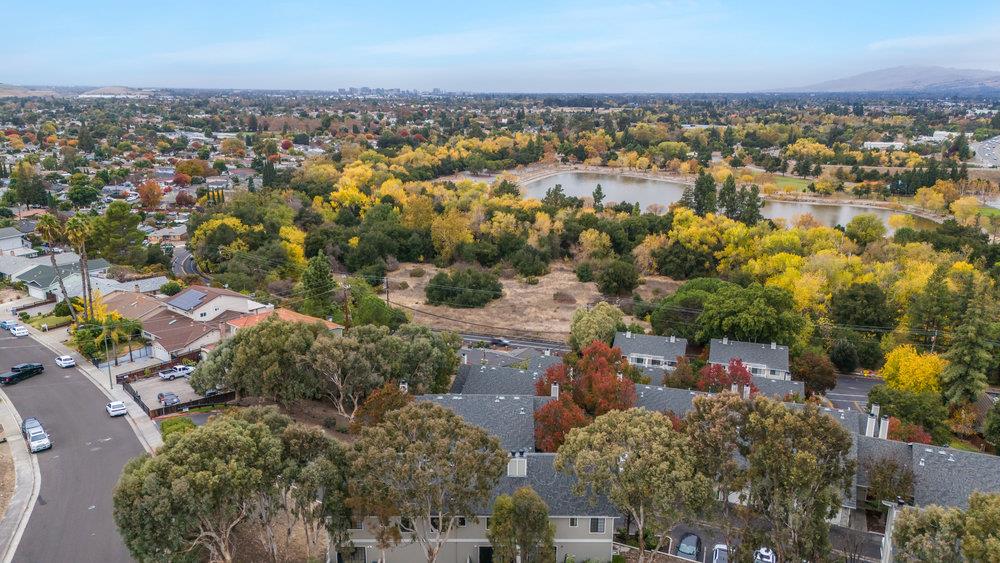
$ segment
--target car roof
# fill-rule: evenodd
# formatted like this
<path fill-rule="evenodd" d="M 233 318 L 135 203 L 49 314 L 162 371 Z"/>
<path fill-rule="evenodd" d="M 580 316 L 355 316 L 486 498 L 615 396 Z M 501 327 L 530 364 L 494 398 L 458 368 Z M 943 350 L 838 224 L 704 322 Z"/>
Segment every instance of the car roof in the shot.
<path fill-rule="evenodd" d="M 109 405 L 116 406 L 125 406 L 125 403 L 122 401 L 113 401 L 109 403 Z"/>

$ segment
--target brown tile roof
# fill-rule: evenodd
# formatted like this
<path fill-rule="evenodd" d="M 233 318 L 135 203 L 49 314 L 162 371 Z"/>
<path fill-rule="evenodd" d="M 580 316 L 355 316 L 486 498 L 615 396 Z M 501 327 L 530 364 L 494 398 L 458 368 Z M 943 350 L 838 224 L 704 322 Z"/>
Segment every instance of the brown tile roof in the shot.
<path fill-rule="evenodd" d="M 165 304 L 161 301 L 151 296 L 141 293 L 121 291 L 118 291 L 107 294 L 102 300 L 108 311 L 113 311 L 118 313 L 123 317 L 132 319 L 143 320 L 154 315 L 165 308 Z"/>
<path fill-rule="evenodd" d="M 333 330 L 344 327 L 336 323 L 319 318 L 303 314 L 284 308 L 278 308 L 273 310 L 253 315 L 247 315 L 227 321 L 229 325 L 238 328 L 245 328 L 254 326 L 262 322 L 273 315 L 284 321 L 312 324 L 318 322 L 322 322 L 328 329 Z"/>

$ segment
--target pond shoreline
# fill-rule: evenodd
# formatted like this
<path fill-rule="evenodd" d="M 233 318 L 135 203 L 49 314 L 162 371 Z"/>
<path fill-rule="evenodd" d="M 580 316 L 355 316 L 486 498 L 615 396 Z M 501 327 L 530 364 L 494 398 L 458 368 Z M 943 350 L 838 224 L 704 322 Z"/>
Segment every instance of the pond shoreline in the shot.
<path fill-rule="evenodd" d="M 666 182 L 693 186 L 695 178 L 689 175 L 681 175 L 657 171 L 644 171 L 585 165 L 547 164 L 504 171 L 494 177 L 504 174 L 514 176 L 522 186 L 526 183 L 536 182 L 565 173 L 590 173 Z M 949 216 L 934 213 L 916 206 L 890 201 L 879 201 L 851 198 L 833 198 L 795 193 L 762 194 L 761 199 L 765 201 L 800 203 L 869 209 L 878 209 L 908 214 L 940 224 L 946 220 Z"/>

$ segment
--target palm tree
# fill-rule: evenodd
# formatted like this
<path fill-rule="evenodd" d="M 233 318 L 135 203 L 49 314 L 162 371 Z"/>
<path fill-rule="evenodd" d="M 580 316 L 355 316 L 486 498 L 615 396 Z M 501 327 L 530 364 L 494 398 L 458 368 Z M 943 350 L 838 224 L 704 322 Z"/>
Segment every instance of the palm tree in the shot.
<path fill-rule="evenodd" d="M 49 254 L 52 266 L 56 274 L 64 301 L 68 308 L 74 323 L 77 323 L 77 316 L 67 292 L 62 274 L 57 264 L 53 247 L 57 243 L 62 242 L 65 237 L 65 232 L 62 225 L 56 217 L 50 214 L 45 214 L 39 220 L 36 226 L 36 231 L 49 247 Z"/>
<path fill-rule="evenodd" d="M 87 261 L 87 255 L 86 242 L 92 231 L 90 223 L 80 215 L 76 215 L 67 222 L 65 230 L 66 236 L 71 244 L 80 256 L 80 265 L 84 304 L 83 308 L 85 319 L 93 319 L 93 298 Z"/>

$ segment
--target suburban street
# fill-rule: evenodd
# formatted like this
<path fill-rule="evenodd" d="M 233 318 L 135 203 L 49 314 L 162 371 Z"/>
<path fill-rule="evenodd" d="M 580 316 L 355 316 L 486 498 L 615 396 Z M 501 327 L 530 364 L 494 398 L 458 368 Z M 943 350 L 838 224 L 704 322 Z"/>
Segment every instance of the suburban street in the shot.
<path fill-rule="evenodd" d="M 22 418 L 37 417 L 51 436 L 53 447 L 38 454 L 41 478 L 40 492 L 13 560 L 17 562 L 75 561 L 125 562 L 132 560 L 118 533 L 112 517 L 112 491 L 126 462 L 144 451 L 127 420 L 123 418 L 109 418 L 104 409 L 107 399 L 82 372 L 75 368 L 63 369 L 53 364 L 54 355 L 50 350 L 29 337 L 15 338 L 6 331 L 0 331 L 0 369 L 7 370 L 12 365 L 23 362 L 40 362 L 46 367 L 43 373 L 4 389 Z"/>
<path fill-rule="evenodd" d="M 183 246 L 176 246 L 173 252 L 171 267 L 174 274 L 179 277 L 195 275 L 205 279 L 195 266 L 192 254 Z"/>
<path fill-rule="evenodd" d="M 881 379 L 870 377 L 847 375 L 838 375 L 837 384 L 835 388 L 826 393 L 826 397 L 831 400 L 836 408 L 851 408 L 855 410 L 864 411 L 866 407 L 868 393 L 876 385 L 883 383 Z"/>

